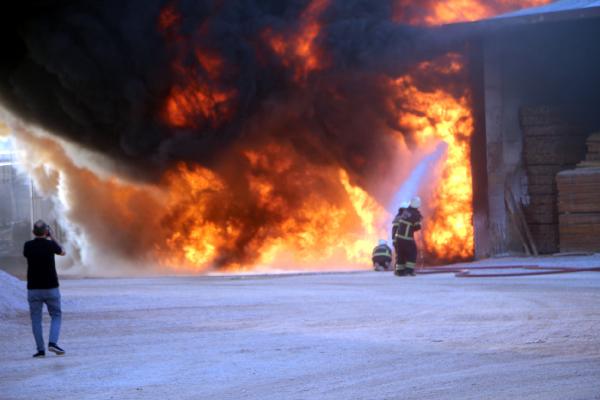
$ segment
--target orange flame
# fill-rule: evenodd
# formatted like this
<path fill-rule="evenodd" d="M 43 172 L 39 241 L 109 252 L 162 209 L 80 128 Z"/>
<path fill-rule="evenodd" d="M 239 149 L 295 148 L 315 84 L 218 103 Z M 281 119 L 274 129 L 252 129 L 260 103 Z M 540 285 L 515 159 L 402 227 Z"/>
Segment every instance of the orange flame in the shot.
<path fill-rule="evenodd" d="M 267 29 L 263 34 L 263 36 L 270 46 L 273 51 L 281 58 L 284 65 L 288 67 L 294 66 L 294 75 L 296 82 L 301 82 L 310 72 L 322 68 L 324 64 L 314 43 L 321 30 L 321 25 L 317 20 L 330 3 L 330 0 L 312 0 L 308 6 L 302 13 L 300 17 L 301 22 L 299 30 L 293 37 L 289 39 L 278 33 L 274 33 L 271 29 Z"/>
<path fill-rule="evenodd" d="M 217 54 L 208 50 L 195 49 L 196 60 L 197 64 L 185 64 L 185 53 L 181 54 L 175 61 L 172 67 L 182 83 L 173 85 L 165 102 L 164 119 L 171 126 L 177 128 L 201 128 L 205 126 L 215 128 L 233 114 L 237 92 L 235 89 L 222 87 L 218 80 L 222 77 L 225 66 L 224 60 Z M 166 6 L 161 11 L 158 21 L 159 29 L 170 39 L 181 42 L 185 42 L 183 37 L 177 33 L 177 27 L 181 20 L 181 16 L 173 6 Z"/>
<path fill-rule="evenodd" d="M 187 127 L 194 128 L 199 128 L 198 122 L 200 117 L 208 122 L 211 127 L 216 127 L 221 121 L 232 113 L 233 109 L 230 102 L 235 96 L 236 90 L 215 90 L 205 83 L 199 82 L 192 82 L 185 87 L 174 86 L 171 90 L 166 102 L 166 118 L 169 124 L 174 127 L 183 128 Z"/>
<path fill-rule="evenodd" d="M 349 175 L 344 169 L 320 168 L 303 162 L 293 150 L 282 145 L 270 144 L 259 152 L 245 149 L 243 154 L 250 166 L 247 172 L 251 199 L 234 199 L 224 182 L 205 168 L 180 165 L 165 176 L 167 197 L 167 214 L 162 220 L 168 236 L 163 245 L 157 247 L 156 255 L 162 264 L 180 269 L 203 271 L 223 262 L 222 257 L 228 252 L 234 252 L 243 239 L 243 229 L 253 230 L 254 236 L 244 242 L 244 250 L 253 258 L 246 263 L 224 262 L 225 269 L 240 271 L 262 266 L 286 268 L 326 267 L 331 268 L 356 268 L 364 265 L 377 238 L 385 234 L 384 222 L 386 213 L 365 191 L 351 183 Z M 219 214 L 220 210 L 227 214 L 226 208 L 241 202 L 250 202 L 239 207 L 256 207 L 262 219 L 257 221 L 258 226 L 248 226 L 247 222 L 236 220 L 236 216 Z M 292 188 L 301 198 L 300 202 L 292 206 L 281 196 L 290 182 L 295 182 Z M 321 192 L 324 184 L 331 196 L 324 196 Z M 260 172 L 270 170 L 272 175 L 265 176 Z"/>
<path fill-rule="evenodd" d="M 233 226 L 222 222 L 217 223 L 206 219 L 206 214 L 215 196 L 224 196 L 224 185 L 212 172 L 199 166 L 189 167 L 184 164 L 180 164 L 175 169 L 168 172 L 165 177 L 167 192 L 167 204 L 164 211 L 166 215 L 163 219 L 163 227 L 167 222 L 169 227 L 166 231 L 165 242 L 157 247 L 157 255 L 161 263 L 177 269 L 193 266 L 195 270 L 200 271 L 207 268 L 208 264 L 217 257 L 217 249 L 223 246 L 226 241 L 234 238 L 237 233 Z"/>
<path fill-rule="evenodd" d="M 420 90 L 414 78 L 407 75 L 392 81 L 404 106 L 399 116 L 399 124 L 411 132 L 418 148 L 427 148 L 440 141 L 447 143 L 447 155 L 430 199 L 426 205 L 433 215 L 426 215 L 423 233 L 423 239 L 427 253 L 443 259 L 463 259 L 472 257 L 474 249 L 472 217 L 472 182 L 470 158 L 470 138 L 473 134 L 474 124 L 467 92 L 458 98 L 441 88 L 430 91 Z M 435 70 L 439 74 L 456 74 L 463 68 L 458 55 L 450 55 L 435 63 L 429 62 L 420 64 L 419 69 L 426 72 Z"/>

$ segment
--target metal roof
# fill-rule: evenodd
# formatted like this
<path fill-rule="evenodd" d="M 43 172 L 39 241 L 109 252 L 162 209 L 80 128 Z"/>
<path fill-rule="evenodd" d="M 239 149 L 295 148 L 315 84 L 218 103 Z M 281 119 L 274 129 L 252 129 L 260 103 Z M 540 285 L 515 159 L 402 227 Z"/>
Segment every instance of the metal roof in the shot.
<path fill-rule="evenodd" d="M 546 5 L 524 9 L 477 21 L 453 23 L 441 27 L 441 29 L 449 32 L 467 37 L 480 34 L 492 34 L 498 30 L 507 29 L 511 29 L 515 27 L 527 25 L 538 25 L 558 21 L 575 21 L 587 19 L 600 19 L 600 0 L 558 0 Z"/>
<path fill-rule="evenodd" d="M 480 22 L 495 25 L 499 24 L 528 23 L 541 23 L 553 21 L 582 19 L 600 16 L 600 0 L 558 0 L 546 5 L 524 9 L 517 11 L 499 15 Z"/>
<path fill-rule="evenodd" d="M 573 11 L 580 10 L 586 11 L 585 9 L 600 7 L 600 0 L 559 0 L 543 6 L 534 7 L 504 14 L 492 18 L 490 19 L 503 18 L 507 18 L 523 16 L 531 16 L 549 13 Z"/>

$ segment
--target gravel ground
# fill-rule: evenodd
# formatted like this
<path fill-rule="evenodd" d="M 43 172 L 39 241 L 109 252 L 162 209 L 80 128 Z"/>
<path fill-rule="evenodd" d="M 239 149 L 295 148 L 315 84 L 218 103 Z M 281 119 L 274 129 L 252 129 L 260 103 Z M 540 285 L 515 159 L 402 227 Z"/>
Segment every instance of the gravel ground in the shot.
<path fill-rule="evenodd" d="M 451 273 L 398 278 L 389 273 L 358 272 L 264 276 L 121 278 L 115 279 L 62 279 L 64 321 L 60 344 L 68 351 L 65 356 L 48 355 L 45 359 L 31 359 L 35 349 L 27 313 L 21 311 L 0 321 L 0 399 L 162 399 L 496 399 L 591 400 L 600 398 L 600 272 L 584 272 L 554 275 L 501 278 L 455 278 Z M 582 258 L 574 263 L 591 265 L 598 261 Z"/>

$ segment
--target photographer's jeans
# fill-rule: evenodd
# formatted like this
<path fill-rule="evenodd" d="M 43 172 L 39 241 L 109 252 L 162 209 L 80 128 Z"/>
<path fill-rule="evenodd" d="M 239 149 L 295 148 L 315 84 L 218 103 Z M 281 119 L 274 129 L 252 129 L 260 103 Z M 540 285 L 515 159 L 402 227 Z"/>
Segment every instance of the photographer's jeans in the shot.
<path fill-rule="evenodd" d="M 61 300 L 59 288 L 52 289 L 32 289 L 28 290 L 28 299 L 33 333 L 38 351 L 45 351 L 45 347 L 43 337 L 42 319 L 43 305 L 45 303 L 51 318 L 51 322 L 49 340 L 50 343 L 58 343 L 61 324 Z"/>

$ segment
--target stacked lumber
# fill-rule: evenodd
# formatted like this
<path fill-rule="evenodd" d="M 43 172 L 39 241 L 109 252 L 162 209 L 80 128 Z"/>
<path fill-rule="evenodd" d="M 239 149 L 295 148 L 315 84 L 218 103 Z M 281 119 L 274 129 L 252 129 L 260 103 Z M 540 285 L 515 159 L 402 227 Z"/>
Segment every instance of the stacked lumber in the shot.
<path fill-rule="evenodd" d="M 587 154 L 584 162 L 578 163 L 578 167 L 600 167 L 600 133 L 594 133 L 588 137 L 586 142 L 587 146 Z"/>
<path fill-rule="evenodd" d="M 520 111 L 520 123 L 523 133 L 523 153 L 528 179 L 528 187 L 529 203 L 525 208 L 525 217 L 534 242 L 541 254 L 556 253 L 559 249 L 559 240 L 556 175 L 561 171 L 572 168 L 584 158 L 586 150 L 585 144 L 586 130 L 574 121 L 581 120 L 577 113 L 560 107 L 542 106 L 522 107 Z"/>
<path fill-rule="evenodd" d="M 600 167 L 592 167 L 588 168 L 579 168 L 560 172 L 556 179 L 559 193 L 558 204 L 559 218 L 560 248 L 561 252 L 584 251 L 600 251 Z"/>

